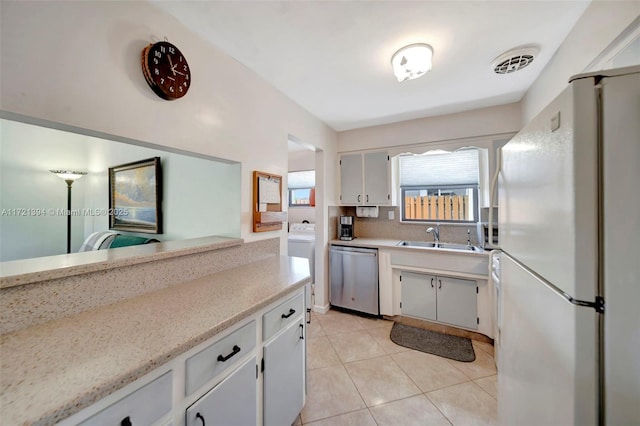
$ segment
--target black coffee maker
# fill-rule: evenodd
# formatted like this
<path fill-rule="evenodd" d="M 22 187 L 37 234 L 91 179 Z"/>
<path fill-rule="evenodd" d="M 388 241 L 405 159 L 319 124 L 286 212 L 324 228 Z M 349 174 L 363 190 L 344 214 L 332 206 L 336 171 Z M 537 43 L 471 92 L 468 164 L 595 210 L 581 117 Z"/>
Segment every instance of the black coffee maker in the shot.
<path fill-rule="evenodd" d="M 339 221 L 339 225 L 338 232 L 340 240 L 347 240 L 349 241 L 354 239 L 354 216 L 340 216 Z"/>

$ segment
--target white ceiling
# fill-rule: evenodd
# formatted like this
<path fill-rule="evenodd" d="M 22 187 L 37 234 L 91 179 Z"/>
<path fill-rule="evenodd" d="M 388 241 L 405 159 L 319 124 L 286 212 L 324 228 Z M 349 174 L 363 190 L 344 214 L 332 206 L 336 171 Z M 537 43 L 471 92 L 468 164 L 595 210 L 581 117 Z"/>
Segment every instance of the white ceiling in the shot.
<path fill-rule="evenodd" d="M 157 5 L 217 47 L 252 70 L 315 116 L 338 131 L 456 112 L 519 101 L 560 45 L 588 5 L 590 1 L 482 1 L 395 1 L 174 1 L 152 0 Z M 433 70 L 419 79 L 398 83 L 392 73 L 390 61 L 392 54 L 402 46 L 419 42 L 430 44 L 434 49 Z M 490 66 L 492 61 L 507 50 L 525 45 L 537 45 L 541 51 L 530 66 L 513 74 L 495 75 Z"/>

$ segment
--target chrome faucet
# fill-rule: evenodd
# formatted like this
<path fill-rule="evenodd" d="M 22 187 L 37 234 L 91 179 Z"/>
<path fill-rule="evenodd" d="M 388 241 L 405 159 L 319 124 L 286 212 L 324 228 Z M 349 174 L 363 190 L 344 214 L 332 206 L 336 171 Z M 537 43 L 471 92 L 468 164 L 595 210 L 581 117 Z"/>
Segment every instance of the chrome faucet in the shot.
<path fill-rule="evenodd" d="M 430 227 L 425 231 L 428 233 L 433 233 L 435 243 L 440 243 L 439 224 L 436 224 L 435 229 L 434 227 Z"/>

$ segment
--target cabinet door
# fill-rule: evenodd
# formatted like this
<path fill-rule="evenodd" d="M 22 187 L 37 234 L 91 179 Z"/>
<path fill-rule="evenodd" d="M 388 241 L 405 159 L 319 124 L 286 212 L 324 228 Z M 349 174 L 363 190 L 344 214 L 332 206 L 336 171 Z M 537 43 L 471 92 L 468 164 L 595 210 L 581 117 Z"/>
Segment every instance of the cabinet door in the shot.
<path fill-rule="evenodd" d="M 341 204 L 362 204 L 363 201 L 362 196 L 363 183 L 362 166 L 362 154 L 351 154 L 349 155 L 344 155 L 340 157 L 340 187 L 341 191 L 340 198 Z"/>
<path fill-rule="evenodd" d="M 282 333 L 264 347 L 264 425 L 271 426 L 291 425 L 303 408 L 305 387 L 304 378 L 304 320 L 300 317 L 297 322 L 293 323 Z"/>
<path fill-rule="evenodd" d="M 364 154 L 364 198 L 363 203 L 367 205 L 386 205 L 390 204 L 389 177 L 389 158 L 387 152 L 376 152 Z"/>
<path fill-rule="evenodd" d="M 437 277 L 437 319 L 438 321 L 471 329 L 477 329 L 477 285 L 476 281 L 444 277 Z"/>
<path fill-rule="evenodd" d="M 253 357 L 194 403 L 186 411 L 186 426 L 218 425 L 223 426 L 238 426 L 255 425 L 257 421 L 256 357 Z"/>
<path fill-rule="evenodd" d="M 437 278 L 433 275 L 404 271 L 401 272 L 401 300 L 402 305 L 401 309 L 402 315 L 406 315 L 436 321 L 436 284 Z"/>

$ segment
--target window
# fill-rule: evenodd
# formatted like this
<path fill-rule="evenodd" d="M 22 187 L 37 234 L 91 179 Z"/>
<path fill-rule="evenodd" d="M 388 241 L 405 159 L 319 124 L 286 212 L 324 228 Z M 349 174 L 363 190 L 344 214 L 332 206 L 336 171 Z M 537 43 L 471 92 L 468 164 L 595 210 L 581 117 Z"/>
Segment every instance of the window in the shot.
<path fill-rule="evenodd" d="M 428 221 L 469 223 L 478 221 L 478 193 L 479 171 L 479 157 L 477 149 L 467 149 L 450 153 L 439 151 L 418 155 L 411 155 L 401 156 L 399 160 L 400 172 L 400 185 L 402 200 L 402 220 L 421 222 Z"/>
<path fill-rule="evenodd" d="M 315 171 L 313 170 L 308 171 L 288 172 L 288 183 L 289 205 L 290 207 L 315 206 Z"/>

